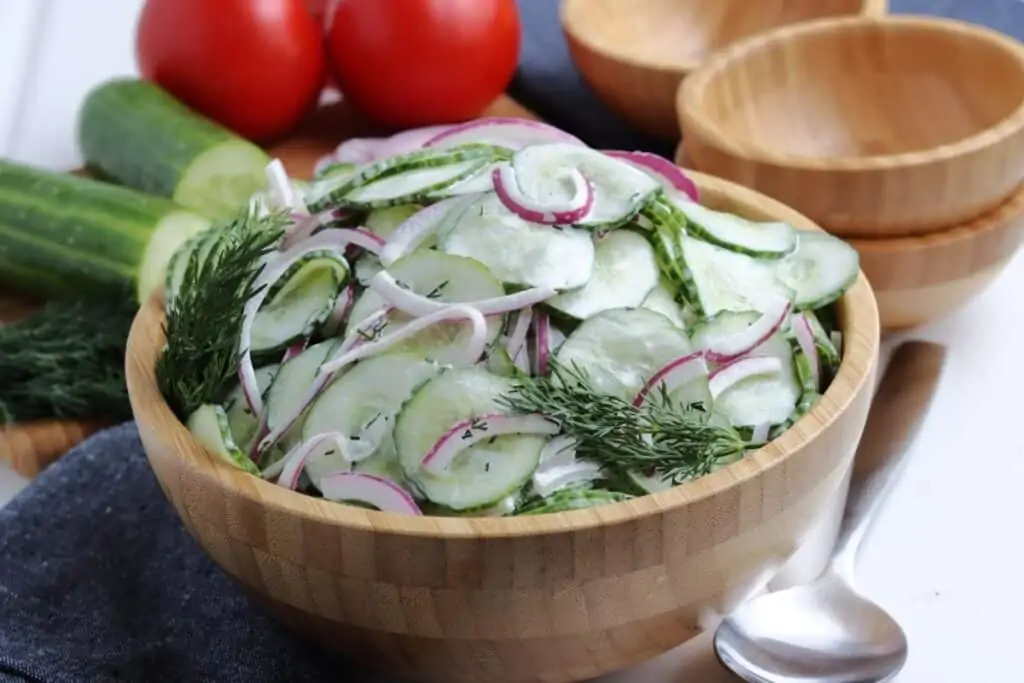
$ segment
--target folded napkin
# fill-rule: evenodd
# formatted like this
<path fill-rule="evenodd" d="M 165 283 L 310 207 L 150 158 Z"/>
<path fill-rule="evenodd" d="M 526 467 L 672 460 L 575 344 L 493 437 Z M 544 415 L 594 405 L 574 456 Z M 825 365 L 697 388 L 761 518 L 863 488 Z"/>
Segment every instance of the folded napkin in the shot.
<path fill-rule="evenodd" d="M 354 683 L 398 683 L 395 679 L 364 671 L 349 662 L 335 660 L 290 633 L 249 602 L 239 587 L 208 560 L 177 520 L 146 463 L 134 424 L 128 423 L 95 435 L 45 472 L 0 513 L 0 682 L 62 683 L 235 681 L 245 683 L 344 680 Z M 613 116 L 585 87 L 571 65 L 561 34 L 555 0 L 520 0 L 525 35 L 521 68 L 512 90 L 513 96 L 547 120 L 574 133 L 596 147 L 643 149 L 670 155 L 672 151 L 634 131 Z M 1024 35 L 1024 6 L 1020 0 L 892 0 L 893 11 L 938 14 L 985 24 L 1019 37 Z"/>

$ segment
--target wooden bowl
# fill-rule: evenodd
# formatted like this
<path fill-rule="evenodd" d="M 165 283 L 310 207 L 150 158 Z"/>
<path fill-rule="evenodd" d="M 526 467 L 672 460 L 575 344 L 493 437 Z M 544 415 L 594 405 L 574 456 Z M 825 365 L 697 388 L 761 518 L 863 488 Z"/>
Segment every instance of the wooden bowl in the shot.
<path fill-rule="evenodd" d="M 701 479 L 663 492 L 613 505 L 545 516 L 508 518 L 447 518 L 402 516 L 361 509 L 304 496 L 248 475 L 207 454 L 168 408 L 155 383 L 154 364 L 163 343 L 161 306 L 155 297 L 140 310 L 129 339 L 126 366 L 129 395 L 147 455 L 162 488 L 190 532 L 210 556 L 282 620 L 330 648 L 389 672 L 435 683 L 569 682 L 625 668 L 667 650 L 700 633 L 702 614 L 726 612 L 799 547 L 825 510 L 839 494 L 866 419 L 877 362 L 879 335 L 876 303 L 863 275 L 838 305 L 846 352 L 836 379 L 814 409 L 781 437 L 737 463 Z M 808 220 L 774 201 L 727 182 L 694 173 L 707 204 L 761 220 L 780 219 L 811 229 Z"/>
<path fill-rule="evenodd" d="M 1007 265 L 1024 239 L 1024 187 L 1007 202 L 992 212 L 959 227 L 922 236 L 882 239 L 849 239 L 860 255 L 861 267 L 876 294 L 883 329 L 888 332 L 903 330 L 941 319 L 954 312 L 981 293 Z"/>
<path fill-rule="evenodd" d="M 621 116 L 637 127 L 657 137 L 669 140 L 679 139 L 679 128 L 675 112 L 675 95 L 681 80 L 713 52 L 741 38 L 780 26 L 824 17 L 860 14 L 878 16 L 886 14 L 888 0 L 642 0 L 562 0 L 561 21 L 572 58 L 583 77 L 600 98 Z"/>
<path fill-rule="evenodd" d="M 985 28 L 945 19 L 906 16 L 880 18 L 845 18 L 814 21 L 745 40 L 712 57 L 679 88 L 677 103 L 686 152 L 697 169 L 747 185 L 788 204 L 836 234 L 873 238 L 924 233 L 961 224 L 998 207 L 1024 182 L 1024 48 L 1017 41 Z"/>

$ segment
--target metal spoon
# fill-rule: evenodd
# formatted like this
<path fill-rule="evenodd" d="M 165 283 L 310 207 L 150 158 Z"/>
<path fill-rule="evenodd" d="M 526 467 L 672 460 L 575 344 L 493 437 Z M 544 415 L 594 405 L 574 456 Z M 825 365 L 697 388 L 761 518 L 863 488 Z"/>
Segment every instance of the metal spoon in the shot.
<path fill-rule="evenodd" d="M 863 437 L 857 451 L 849 495 L 834 554 L 825 573 L 813 583 L 765 595 L 743 605 L 721 622 L 714 639 L 717 657 L 729 669 L 749 683 L 881 683 L 894 677 L 906 662 L 908 647 L 904 631 L 888 613 L 853 589 L 856 553 L 865 533 L 902 470 L 905 457 L 927 411 L 945 359 L 945 347 L 927 342 L 906 342 L 893 355 L 874 400 Z"/>

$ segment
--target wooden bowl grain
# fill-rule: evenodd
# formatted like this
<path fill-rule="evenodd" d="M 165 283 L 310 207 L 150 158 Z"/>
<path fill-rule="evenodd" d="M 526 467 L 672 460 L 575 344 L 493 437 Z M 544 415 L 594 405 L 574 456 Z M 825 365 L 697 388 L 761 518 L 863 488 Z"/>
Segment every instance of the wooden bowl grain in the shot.
<path fill-rule="evenodd" d="M 346 506 L 300 495 L 241 472 L 205 452 L 170 410 L 157 389 L 153 367 L 163 343 L 161 305 L 155 297 L 140 310 L 129 339 L 126 366 L 129 394 L 147 456 L 162 488 L 188 530 L 211 557 L 280 619 L 331 649 L 395 674 L 437 683 L 564 683 L 622 669 L 672 648 L 701 632 L 700 619 L 709 610 L 725 613 L 765 575 L 795 551 L 840 490 L 866 419 L 877 364 L 879 333 L 876 303 L 863 275 L 838 305 L 846 350 L 838 376 L 814 409 L 780 438 L 741 461 L 704 478 L 660 493 L 608 506 L 544 516 L 509 518 L 445 518 L 400 516 Z M 731 183 L 694 173 L 706 204 L 761 220 L 786 220 L 805 229 L 815 227 L 806 218 L 770 199 Z"/>
<path fill-rule="evenodd" d="M 685 149 L 695 168 L 752 187 L 791 206 L 838 235 L 873 238 L 924 233 L 965 223 L 1001 205 L 1024 181 L 1024 48 L 1017 41 L 988 29 L 950 20 L 909 16 L 879 18 L 843 18 L 814 21 L 744 40 L 712 57 L 680 86 L 676 100 Z"/>
<path fill-rule="evenodd" d="M 777 27 L 825 17 L 852 15 L 882 16 L 886 13 L 889 0 L 645 0 L 562 0 L 561 21 L 572 59 L 583 77 L 600 98 L 621 116 L 645 132 L 667 140 L 679 139 L 679 127 L 675 111 L 675 97 L 680 81 L 714 51 L 745 37 Z"/>

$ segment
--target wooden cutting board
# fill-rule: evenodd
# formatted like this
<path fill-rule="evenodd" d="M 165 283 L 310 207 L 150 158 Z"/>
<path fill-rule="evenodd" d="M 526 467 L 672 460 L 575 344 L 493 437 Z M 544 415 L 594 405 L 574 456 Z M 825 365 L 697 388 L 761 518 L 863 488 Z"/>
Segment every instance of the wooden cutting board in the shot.
<path fill-rule="evenodd" d="M 384 135 L 388 133 L 359 115 L 343 102 L 320 108 L 289 137 L 270 147 L 270 153 L 283 161 L 291 176 L 299 178 L 310 178 L 317 159 L 329 152 L 341 141 L 354 137 Z M 86 437 L 108 425 L 101 421 L 60 421 L 52 420 L 18 424 L 10 427 L 0 427 L 0 460 L 7 461 L 21 476 L 32 477 Z M 484 111 L 480 116 L 501 116 L 534 119 L 539 118 L 507 96 L 502 96 Z M 13 321 L 35 309 L 33 304 L 0 291 L 0 322 Z"/>

